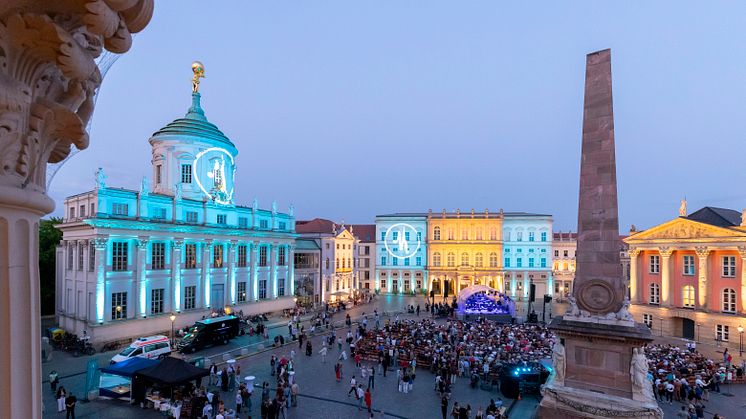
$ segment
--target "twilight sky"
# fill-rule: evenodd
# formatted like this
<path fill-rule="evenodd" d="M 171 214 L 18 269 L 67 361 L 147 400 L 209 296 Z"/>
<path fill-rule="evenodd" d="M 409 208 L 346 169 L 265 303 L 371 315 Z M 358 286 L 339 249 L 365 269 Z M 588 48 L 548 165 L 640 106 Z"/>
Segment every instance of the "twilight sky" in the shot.
<path fill-rule="evenodd" d="M 135 37 L 132 50 L 117 61 L 104 80 L 92 126 L 90 147 L 61 168 L 50 189 L 60 215 L 62 198 L 93 188 L 95 167 L 104 166 L 109 185 L 137 189 L 142 175 L 150 175 L 150 135 L 173 119 L 183 116 L 190 104 L 191 61 L 202 60 L 207 72 L 200 88 L 205 114 L 238 146 L 236 202 L 249 204 L 255 196 L 265 209 L 276 199 L 282 210 L 293 202 L 298 219 L 320 217 L 369 224 L 378 213 L 448 209 L 526 211 L 554 214 L 555 230 L 576 229 L 585 54 L 611 47 L 620 207 L 620 228 L 624 233 L 632 223 L 641 229 L 676 217 L 680 198 L 687 196 L 690 212 L 706 205 L 740 209 L 746 206 L 746 170 L 743 163 L 746 84 L 746 2 L 627 1 L 519 2 L 471 1 L 344 1 L 307 2 L 158 0 L 151 25 Z"/>

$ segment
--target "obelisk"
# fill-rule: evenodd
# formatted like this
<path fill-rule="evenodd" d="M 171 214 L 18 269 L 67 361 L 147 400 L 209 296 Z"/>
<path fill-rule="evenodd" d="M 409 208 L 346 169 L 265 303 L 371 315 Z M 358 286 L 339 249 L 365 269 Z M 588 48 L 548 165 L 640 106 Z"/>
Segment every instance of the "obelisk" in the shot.
<path fill-rule="evenodd" d="M 555 318 L 549 326 L 558 339 L 553 352 L 553 372 L 542 390 L 543 397 L 537 416 L 544 418 L 659 418 L 663 416 L 652 394 L 652 385 L 647 379 L 647 364 L 640 346 L 652 340 L 650 329 L 634 321 L 628 311 L 627 285 L 622 276 L 619 253 L 618 214 L 610 49 L 587 54 L 584 105 L 578 219 L 578 238 L 576 260 L 576 272 L 569 310 L 564 316 Z"/>

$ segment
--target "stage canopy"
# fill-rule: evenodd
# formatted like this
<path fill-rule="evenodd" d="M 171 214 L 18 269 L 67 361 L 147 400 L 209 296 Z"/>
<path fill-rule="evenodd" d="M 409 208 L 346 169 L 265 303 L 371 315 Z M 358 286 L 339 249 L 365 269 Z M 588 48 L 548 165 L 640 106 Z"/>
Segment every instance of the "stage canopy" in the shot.
<path fill-rule="evenodd" d="M 479 293 L 484 293 L 489 296 L 496 298 L 499 296 L 499 291 L 495 289 L 485 285 L 473 285 L 468 287 L 461 290 L 458 296 L 458 302 L 459 307 L 464 307 L 466 300 L 473 295 Z"/>
<path fill-rule="evenodd" d="M 207 369 L 196 367 L 180 359 L 172 357 L 166 357 L 158 364 L 140 371 L 136 373 L 136 378 L 146 380 L 165 385 L 177 385 L 187 383 L 209 375 L 209 371 Z"/>

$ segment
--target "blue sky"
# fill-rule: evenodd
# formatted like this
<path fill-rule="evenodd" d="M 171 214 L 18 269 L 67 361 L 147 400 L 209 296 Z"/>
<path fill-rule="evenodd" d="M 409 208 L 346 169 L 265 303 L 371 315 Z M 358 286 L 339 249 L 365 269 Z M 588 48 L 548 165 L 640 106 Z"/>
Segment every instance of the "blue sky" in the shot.
<path fill-rule="evenodd" d="M 200 87 L 206 115 L 238 145 L 237 203 L 250 203 L 255 196 L 265 208 L 275 199 L 283 209 L 293 202 L 298 218 L 321 217 L 358 223 L 372 222 L 375 213 L 483 208 L 553 213 L 556 230 L 576 229 L 585 54 L 611 47 L 620 207 L 620 229 L 647 227 L 676 217 L 680 198 L 687 196 L 690 212 L 704 205 L 746 208 L 746 193 L 739 188 L 746 180 L 743 162 L 746 83 L 746 2 L 625 1 L 523 2 L 469 1 L 224 1 L 157 1 L 155 15 L 146 30 L 135 37 L 132 50 L 116 62 L 104 80 L 93 121 L 91 146 L 60 169 L 49 193 L 60 206 L 63 197 L 93 188 L 95 167 L 104 166 L 109 185 L 137 189 L 141 176 L 150 174 L 150 134 L 184 114 L 190 104 L 190 62 L 201 59 L 208 75 Z"/>

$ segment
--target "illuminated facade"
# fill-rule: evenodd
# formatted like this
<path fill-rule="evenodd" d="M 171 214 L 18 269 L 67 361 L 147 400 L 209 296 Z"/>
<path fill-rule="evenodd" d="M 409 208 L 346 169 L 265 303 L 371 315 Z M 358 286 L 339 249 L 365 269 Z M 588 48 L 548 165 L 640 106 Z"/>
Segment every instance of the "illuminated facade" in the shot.
<path fill-rule="evenodd" d="M 656 334 L 694 339 L 701 342 L 739 343 L 738 328 L 746 323 L 746 213 L 721 208 L 705 207 L 691 214 L 680 216 L 672 220 L 640 232 L 633 232 L 625 241 L 629 244 L 630 266 L 630 296 L 632 304 L 631 311 L 637 320 L 648 324 Z M 686 214 L 685 205 L 680 212 Z"/>
<path fill-rule="evenodd" d="M 531 282 L 535 285 L 535 295 L 536 301 L 541 301 L 541 298 L 553 289 L 553 281 L 551 267 L 552 233 L 552 217 L 548 215 L 513 212 L 505 214 L 503 224 L 503 261 L 505 288 L 505 292 L 519 301 L 528 300 Z"/>
<path fill-rule="evenodd" d="M 56 309 L 59 326 L 78 335 L 85 329 L 96 343 L 171 330 L 170 313 L 177 313 L 177 327 L 188 325 L 215 310 L 242 310 L 246 314 L 279 310 L 293 306 L 295 222 L 292 211 L 281 213 L 273 203 L 271 210 L 259 209 L 256 200 L 251 207 L 236 206 L 233 197 L 236 148 L 228 138 L 207 120 L 200 105 L 200 94 L 195 92 L 192 97 L 192 105 L 184 118 L 177 119 L 152 135 L 152 184 L 144 178 L 139 191 L 108 187 L 102 170 L 97 171 L 96 190 L 66 198 L 64 222 L 57 227 L 64 233 L 57 252 Z"/>
<path fill-rule="evenodd" d="M 403 214 L 376 215 L 375 250 L 376 254 L 375 277 L 375 291 L 382 293 L 390 293 L 405 294 L 422 293 L 428 291 L 428 273 L 426 269 L 427 259 L 427 218 L 425 214 Z"/>
<path fill-rule="evenodd" d="M 354 236 L 358 239 L 357 250 L 357 261 L 358 281 L 355 285 L 356 289 L 364 290 L 368 292 L 375 290 L 376 248 L 376 224 L 357 224 L 352 226 L 354 229 Z"/>
<path fill-rule="evenodd" d="M 300 238 L 307 240 L 313 240 L 320 249 L 320 272 L 318 288 L 315 288 L 316 302 L 333 302 L 346 300 L 352 296 L 357 278 L 357 256 L 355 251 L 357 240 L 348 227 L 343 224 L 339 225 L 329 220 L 317 218 L 309 221 L 297 221 L 296 231 Z"/>
<path fill-rule="evenodd" d="M 461 289 L 477 284 L 486 285 L 504 291 L 504 275 L 502 259 L 503 249 L 502 237 L 504 212 L 490 213 L 487 209 L 483 212 L 472 211 L 462 214 L 459 209 L 453 213 L 442 212 L 438 214 L 428 213 L 427 217 L 428 229 L 428 269 L 432 284 L 432 290 L 435 296 L 457 296 Z"/>

